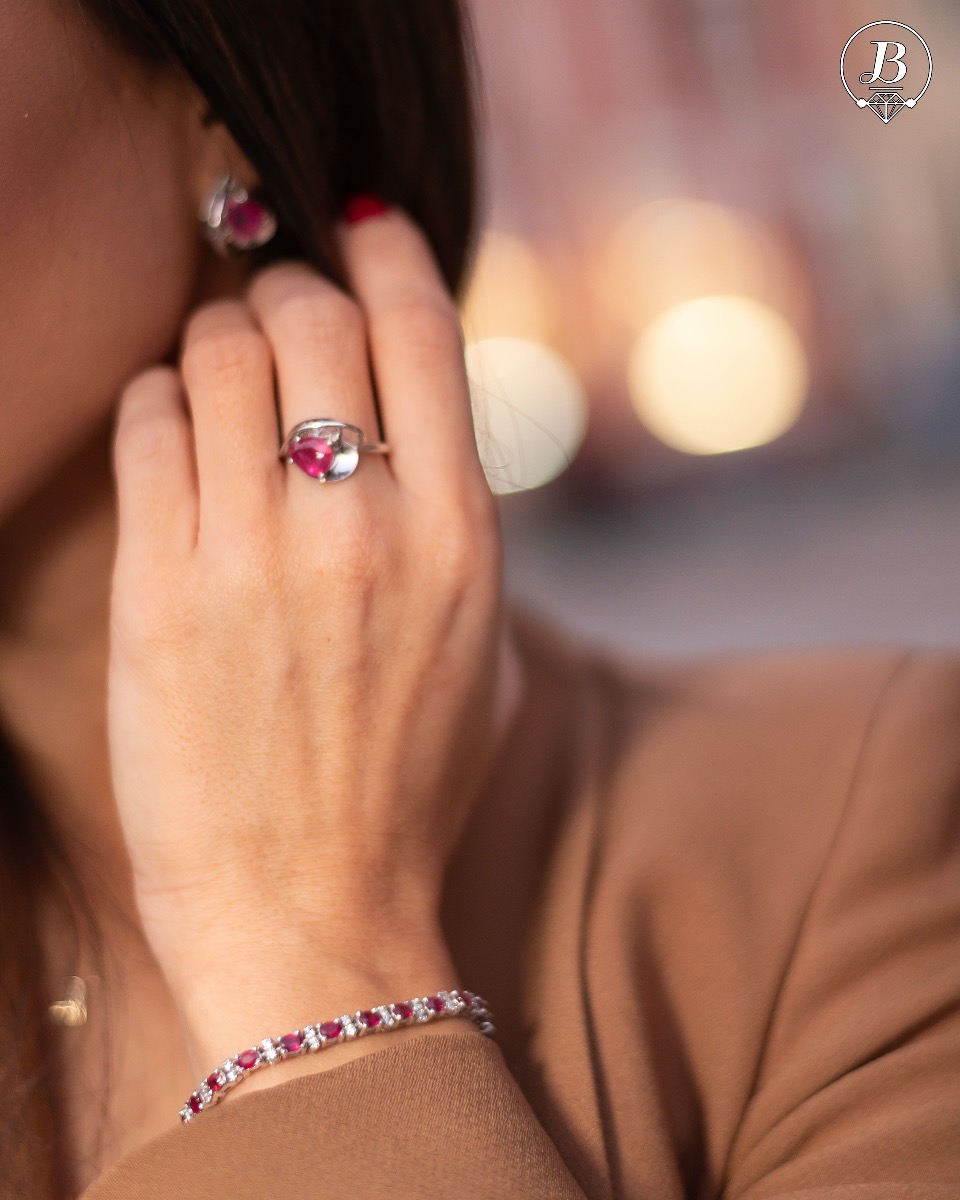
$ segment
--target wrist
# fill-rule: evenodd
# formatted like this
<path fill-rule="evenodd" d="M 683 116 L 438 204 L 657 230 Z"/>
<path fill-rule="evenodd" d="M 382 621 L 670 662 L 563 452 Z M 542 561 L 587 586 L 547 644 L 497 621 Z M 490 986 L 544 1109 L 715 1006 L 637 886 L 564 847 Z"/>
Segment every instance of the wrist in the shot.
<path fill-rule="evenodd" d="M 337 1061 L 328 1063 L 331 1068 L 380 1048 L 375 1043 L 378 1034 L 391 1033 L 394 1046 L 404 1038 L 446 1036 L 451 1031 L 462 1037 L 461 1030 L 454 1030 L 450 1018 L 469 1017 L 479 1035 L 490 1036 L 496 1031 L 485 1000 L 467 989 L 439 989 L 429 996 L 415 996 L 342 1015 L 338 1018 L 262 1039 L 257 1044 L 225 1059 L 205 1077 L 187 1099 L 179 1114 L 182 1121 L 189 1121 L 209 1107 L 223 1101 L 236 1085 L 250 1078 L 252 1090 L 256 1090 L 259 1069 L 292 1059 L 291 1067 L 278 1075 L 272 1072 L 259 1076 L 259 1087 L 266 1087 L 300 1075 L 327 1070 L 327 1048 L 338 1046 Z"/>
<path fill-rule="evenodd" d="M 347 957 L 324 952 L 320 947 L 295 957 L 236 964 L 214 972 L 206 971 L 203 978 L 179 989 L 177 999 L 190 1059 L 197 1073 L 210 1072 L 217 1064 L 268 1037 L 277 1036 L 381 1005 L 459 987 L 460 981 L 440 933 L 430 938 L 400 939 L 371 946 L 369 953 Z M 336 1065 L 359 1053 L 378 1048 L 378 1039 L 367 1039 L 362 1042 L 338 1044 L 335 1055 L 319 1054 L 296 1060 L 302 1074 L 309 1062 L 314 1070 Z M 284 1072 L 258 1071 L 256 1076 L 263 1084 L 268 1074 L 275 1083 L 292 1076 L 285 1066 Z M 391 1037 L 399 1037 L 428 1029 L 397 1030 Z"/>

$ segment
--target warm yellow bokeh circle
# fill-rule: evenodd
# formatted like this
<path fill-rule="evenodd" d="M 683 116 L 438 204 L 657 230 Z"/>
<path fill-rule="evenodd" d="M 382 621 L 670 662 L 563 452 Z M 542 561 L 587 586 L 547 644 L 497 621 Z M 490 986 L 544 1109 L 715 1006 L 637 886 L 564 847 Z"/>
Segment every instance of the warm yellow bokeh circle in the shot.
<path fill-rule="evenodd" d="M 773 441 L 793 426 L 804 407 L 809 381 L 807 359 L 801 341 L 789 323 L 771 307 L 743 296 L 717 294 L 677 304 L 650 323 L 635 343 L 628 366 L 629 391 L 636 412 L 650 431 L 666 444 L 690 454 L 713 455 L 751 448 Z"/>

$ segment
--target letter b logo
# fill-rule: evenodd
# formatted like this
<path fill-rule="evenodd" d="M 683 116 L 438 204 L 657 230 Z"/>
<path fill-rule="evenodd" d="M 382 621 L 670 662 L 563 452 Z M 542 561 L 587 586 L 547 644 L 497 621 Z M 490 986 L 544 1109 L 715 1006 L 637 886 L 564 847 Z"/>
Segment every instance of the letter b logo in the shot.
<path fill-rule="evenodd" d="M 900 22 L 892 21 L 877 21 L 863 27 L 849 39 L 841 55 L 841 78 L 846 91 L 861 109 L 869 108 L 886 124 L 901 111 L 914 108 L 928 87 L 932 76 L 932 57 L 925 41 L 916 31 Z"/>
<path fill-rule="evenodd" d="M 889 85 L 896 85 L 907 75 L 907 68 L 903 60 L 906 53 L 906 46 L 900 42 L 877 41 L 870 44 L 877 46 L 876 60 L 872 74 L 865 72 L 859 76 L 860 83 L 864 85 L 872 84 L 880 80 Z M 896 64 L 898 72 L 895 78 L 891 80 L 881 80 L 883 68 L 888 61 Z M 896 48 L 896 53 L 888 56 L 888 48 L 892 45 Z"/>

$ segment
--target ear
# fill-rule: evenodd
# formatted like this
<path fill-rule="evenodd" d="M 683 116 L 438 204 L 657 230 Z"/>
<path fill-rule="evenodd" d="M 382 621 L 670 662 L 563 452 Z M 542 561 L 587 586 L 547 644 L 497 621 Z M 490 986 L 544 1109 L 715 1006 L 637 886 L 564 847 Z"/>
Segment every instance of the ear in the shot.
<path fill-rule="evenodd" d="M 258 174 L 225 125 L 212 111 L 209 101 L 190 79 L 181 82 L 186 143 L 189 148 L 188 172 L 189 176 L 187 182 L 197 211 L 208 200 L 222 177 L 228 173 L 242 186 L 249 191 L 255 190 L 262 183 Z"/>
<path fill-rule="evenodd" d="M 257 172 L 221 120 L 213 113 L 206 97 L 189 77 L 181 76 L 174 86 L 176 90 L 174 105 L 181 132 L 183 150 L 181 187 L 189 219 L 197 218 L 210 201 L 224 175 L 229 174 L 242 186 L 251 192 L 262 183 Z M 190 307 L 224 297 L 240 297 L 245 289 L 252 266 L 251 257 L 244 255 L 221 257 L 200 233 L 200 224 L 196 221 L 197 243 L 201 250 Z"/>

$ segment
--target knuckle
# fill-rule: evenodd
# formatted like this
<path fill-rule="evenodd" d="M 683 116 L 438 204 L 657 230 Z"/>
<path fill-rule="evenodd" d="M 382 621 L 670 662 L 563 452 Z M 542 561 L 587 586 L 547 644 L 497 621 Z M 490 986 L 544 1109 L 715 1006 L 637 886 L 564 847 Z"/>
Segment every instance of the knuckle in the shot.
<path fill-rule="evenodd" d="M 347 577 L 357 581 L 362 581 L 376 574 L 384 556 L 384 546 L 376 515 L 369 504 L 362 502 L 353 505 L 343 515 L 335 550 L 339 571 L 341 564 Z"/>
<path fill-rule="evenodd" d="M 169 395 L 178 393 L 179 381 L 176 369 L 170 366 L 159 364 L 145 369 L 129 380 L 122 392 L 122 402 L 126 409 L 166 399 Z"/>
<path fill-rule="evenodd" d="M 218 582 L 215 604 L 228 606 L 232 610 L 239 607 L 247 610 L 248 615 L 264 615 L 267 607 L 283 594 L 283 572 L 278 549 L 265 528 L 254 528 L 235 538 L 228 551 L 224 547 L 218 558 L 216 576 Z"/>
<path fill-rule="evenodd" d="M 188 384 L 234 385 L 259 375 L 271 360 L 269 344 L 261 333 L 253 328 L 239 327 L 223 327 L 204 330 L 191 339 L 184 353 L 182 368 Z"/>
<path fill-rule="evenodd" d="M 452 301 L 443 296 L 419 290 L 397 294 L 384 311 L 383 319 L 404 342 L 411 353 L 427 358 L 463 355 L 464 335 L 457 311 Z"/>
<path fill-rule="evenodd" d="M 293 290 L 276 307 L 276 318 L 292 339 L 308 348 L 316 347 L 328 350 L 334 338 L 337 344 L 353 347 L 363 344 L 366 336 L 365 318 L 362 309 L 352 298 L 338 289 L 331 288 L 323 291 L 299 289 Z"/>
<path fill-rule="evenodd" d="M 461 519 L 448 521 L 431 539 L 431 556 L 434 567 L 448 587 L 452 586 L 457 590 L 473 586 L 483 580 L 497 575 L 499 567 L 500 555 L 499 540 L 484 526 Z"/>
<path fill-rule="evenodd" d="M 296 279 L 313 270 L 311 266 L 300 259 L 288 257 L 283 257 L 266 264 L 251 274 L 247 289 L 247 295 L 252 297 L 264 289 L 280 285 L 288 278 Z"/>
<path fill-rule="evenodd" d="M 176 371 L 168 367 L 158 367 L 147 370 L 131 380 L 122 394 L 114 435 L 114 453 L 125 461 L 132 459 L 144 462 L 163 457 L 179 448 L 182 431 L 178 423 L 179 383 Z"/>
<path fill-rule="evenodd" d="M 148 412 L 127 417 L 118 425 L 115 437 L 115 455 L 124 463 L 144 466 L 171 456 L 179 447 L 180 439 L 178 431 L 167 417 L 157 412 Z"/>
<path fill-rule="evenodd" d="M 265 265 L 252 273 L 246 286 L 245 297 L 253 306 L 261 310 L 274 303 L 278 299 L 296 289 L 304 290 L 308 286 L 315 286 L 322 281 L 326 282 L 325 277 L 314 267 L 303 259 L 291 258 L 281 258 Z"/>
<path fill-rule="evenodd" d="M 192 644 L 197 637 L 200 625 L 197 613 L 183 596 L 172 597 L 160 586 L 149 589 L 149 595 L 137 594 L 135 603 L 124 603 L 115 598 L 111 613 L 111 640 L 116 650 L 126 661 L 153 669 L 181 647 Z"/>
<path fill-rule="evenodd" d="M 372 505 L 362 502 L 349 506 L 338 518 L 336 532 L 325 545 L 324 560 L 319 569 L 323 576 L 336 578 L 336 589 L 353 612 L 387 582 L 393 569 L 390 544 L 383 528 L 383 514 L 374 512 Z"/>

